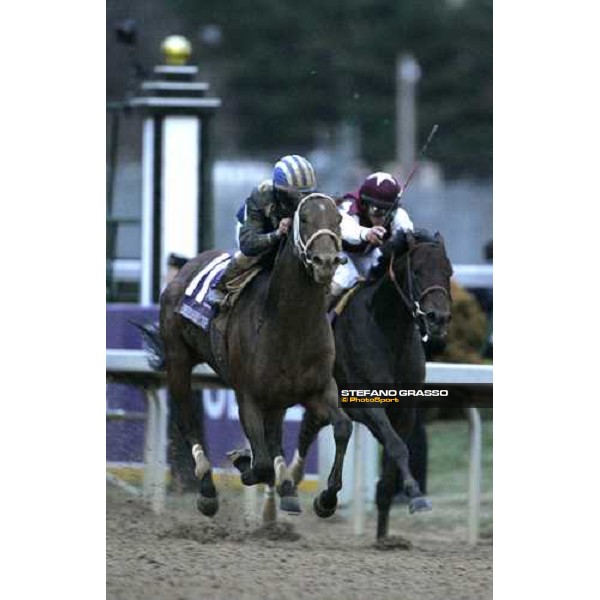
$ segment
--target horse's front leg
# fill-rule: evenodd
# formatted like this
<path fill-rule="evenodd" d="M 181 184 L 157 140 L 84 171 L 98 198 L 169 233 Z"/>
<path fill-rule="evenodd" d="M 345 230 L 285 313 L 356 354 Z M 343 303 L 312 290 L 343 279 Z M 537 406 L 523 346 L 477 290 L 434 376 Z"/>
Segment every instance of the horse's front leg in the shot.
<path fill-rule="evenodd" d="M 321 417 L 311 409 L 307 407 L 304 413 L 300 428 L 298 443 L 298 447 L 295 452 L 292 462 L 289 467 L 289 472 L 293 481 L 296 486 L 303 480 L 305 471 L 305 462 L 308 451 L 321 429 L 329 423 L 326 416 Z"/>
<path fill-rule="evenodd" d="M 342 475 L 344 458 L 352 431 L 352 424 L 350 419 L 338 404 L 338 390 L 334 379 L 332 378 L 323 395 L 311 399 L 306 404 L 307 410 L 313 410 L 320 420 L 328 420 L 332 423 L 336 449 L 334 461 L 328 480 L 328 487 L 315 499 L 313 504 L 316 514 L 320 517 L 325 518 L 334 514 L 337 504 L 337 494 L 342 488 Z"/>
<path fill-rule="evenodd" d="M 241 480 L 244 485 L 249 486 L 264 483 L 268 485 L 274 485 L 275 475 L 273 461 L 270 456 L 265 434 L 264 415 L 262 410 L 256 401 L 250 394 L 237 395 L 239 409 L 240 421 L 245 434 L 251 445 L 251 459 L 245 451 L 236 451 L 229 453 L 234 465 L 241 473 Z"/>
<path fill-rule="evenodd" d="M 285 414 L 285 410 L 274 410 L 265 415 L 265 429 L 267 445 L 271 459 L 272 459 L 275 473 L 275 488 L 280 498 L 280 510 L 294 514 L 300 513 L 301 509 L 298 497 L 297 489 L 287 468 L 284 454 L 282 446 L 283 428 L 283 422 Z"/>
<path fill-rule="evenodd" d="M 199 494 L 197 505 L 200 512 L 207 516 L 213 516 L 218 511 L 218 496 L 212 477 L 211 465 L 205 451 L 205 445 L 197 414 L 198 407 L 194 406 L 194 402 L 191 387 L 192 362 L 187 356 L 183 356 L 172 358 L 167 362 L 167 385 L 173 401 L 177 407 L 177 423 L 183 438 L 190 448 L 195 464 L 195 474 L 200 481 Z"/>
<path fill-rule="evenodd" d="M 385 409 L 381 407 L 356 407 L 349 410 L 351 417 L 355 420 L 365 424 L 378 441 L 382 444 L 389 459 L 395 463 L 401 475 L 404 491 L 410 499 L 409 506 L 409 513 L 429 511 L 432 507 L 430 500 L 424 496 L 410 469 L 409 462 L 409 452 L 406 444 L 391 422 Z M 394 411 L 395 415 L 401 423 L 401 418 L 396 414 L 400 411 Z"/>

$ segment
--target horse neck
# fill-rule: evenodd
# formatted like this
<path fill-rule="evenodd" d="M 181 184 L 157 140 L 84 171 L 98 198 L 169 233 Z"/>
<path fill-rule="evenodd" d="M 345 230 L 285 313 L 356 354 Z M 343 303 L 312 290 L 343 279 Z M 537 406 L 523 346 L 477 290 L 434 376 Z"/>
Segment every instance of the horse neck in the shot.
<path fill-rule="evenodd" d="M 399 350 L 413 339 L 414 331 L 414 320 L 405 304 L 402 300 L 389 276 L 384 276 L 379 281 L 374 289 L 371 304 L 373 319 L 378 327 L 389 342 L 391 347 Z M 405 275 L 397 281 L 406 290 Z"/>
<path fill-rule="evenodd" d="M 314 325 L 325 317 L 325 288 L 316 284 L 307 272 L 306 268 L 294 254 L 291 239 L 288 237 L 275 264 L 270 279 L 266 302 L 266 313 L 269 317 L 269 321 L 278 326 L 284 326 L 288 332 L 292 328 L 298 329 L 305 334 L 310 330 L 314 330 Z"/>

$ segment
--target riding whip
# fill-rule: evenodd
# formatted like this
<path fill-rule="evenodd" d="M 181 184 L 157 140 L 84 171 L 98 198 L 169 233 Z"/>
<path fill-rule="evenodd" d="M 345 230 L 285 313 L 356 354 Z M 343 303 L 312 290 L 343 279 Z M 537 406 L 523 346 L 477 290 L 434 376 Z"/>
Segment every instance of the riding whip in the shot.
<path fill-rule="evenodd" d="M 418 167 L 419 161 L 425 154 L 431 141 L 439 128 L 438 124 L 435 124 L 432 128 L 424 144 L 419 153 L 418 158 L 415 162 L 406 180 L 406 181 L 392 206 L 385 215 L 382 226 L 386 228 L 389 226 L 395 212 L 398 207 L 403 194 L 408 186 Z M 370 243 L 365 250 L 365 254 L 369 252 L 373 247 Z"/>
<path fill-rule="evenodd" d="M 406 180 L 406 182 L 403 186 L 392 207 L 388 211 L 384 219 L 383 226 L 387 228 L 392 218 L 395 211 L 398 207 L 403 194 L 415 174 L 419 164 L 418 160 L 422 159 L 426 152 L 431 141 L 435 135 L 439 127 L 436 123 L 432 128 L 424 144 L 419 153 L 418 158 L 415 162 Z"/>

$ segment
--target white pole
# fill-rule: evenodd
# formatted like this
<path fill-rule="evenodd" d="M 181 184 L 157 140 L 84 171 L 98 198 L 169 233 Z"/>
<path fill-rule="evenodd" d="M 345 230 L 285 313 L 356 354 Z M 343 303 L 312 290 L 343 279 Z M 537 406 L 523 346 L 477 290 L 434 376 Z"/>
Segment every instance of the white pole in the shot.
<path fill-rule="evenodd" d="M 142 162 L 142 203 L 141 256 L 140 302 L 144 307 L 153 304 L 152 292 L 154 216 L 154 141 L 156 133 L 154 120 L 150 117 L 144 118 L 143 131 Z"/>
<path fill-rule="evenodd" d="M 155 438 L 156 442 L 155 457 L 155 476 L 154 489 L 152 495 L 152 508 L 156 513 L 160 513 L 164 510 L 166 501 L 166 473 L 167 469 L 168 427 L 169 412 L 167 396 L 167 391 L 165 387 L 162 387 L 156 391 L 157 413 L 155 423 Z"/>
<path fill-rule="evenodd" d="M 330 426 L 326 426 L 319 431 L 318 438 L 318 482 L 319 492 L 327 488 L 328 484 L 328 479 L 332 464 L 335 457 L 335 445 L 333 437 L 333 428 Z"/>
<path fill-rule="evenodd" d="M 143 496 L 150 504 L 154 512 L 159 513 L 164 511 L 166 495 L 166 485 L 165 478 L 167 462 L 167 452 L 168 436 L 167 432 L 168 422 L 168 406 L 166 389 L 163 388 L 159 390 L 150 386 L 146 391 L 146 397 L 148 405 L 145 438 L 145 464 L 143 484 Z"/>
<path fill-rule="evenodd" d="M 365 506 L 364 473 L 364 463 L 365 433 L 366 435 L 365 427 L 359 423 L 354 423 L 354 482 L 353 505 L 353 526 L 354 534 L 359 535 L 363 534 L 365 530 Z"/>
<path fill-rule="evenodd" d="M 396 70 L 396 160 L 401 163 L 404 177 L 415 161 L 416 133 L 416 87 L 421 75 L 420 67 L 414 57 L 409 54 L 404 54 L 397 57 Z"/>
<path fill-rule="evenodd" d="M 155 480 L 155 452 L 156 442 L 155 435 L 156 431 L 157 409 L 156 397 L 153 388 L 148 388 L 145 394 L 147 402 L 147 414 L 145 426 L 144 468 L 143 485 L 143 495 L 145 500 L 150 500 Z"/>
<path fill-rule="evenodd" d="M 166 281 L 167 258 L 170 253 L 174 253 L 191 258 L 198 254 L 198 246 L 200 221 L 199 208 L 199 196 L 200 184 L 199 175 L 201 122 L 196 116 L 169 116 L 164 118 L 162 141 L 161 236 L 161 282 Z"/>
<path fill-rule="evenodd" d="M 477 408 L 470 407 L 465 409 L 469 420 L 470 445 L 469 486 L 469 508 L 468 531 L 468 540 L 471 545 L 477 545 L 479 529 L 479 520 L 481 489 L 481 471 L 482 449 L 481 420 L 479 412 Z"/>

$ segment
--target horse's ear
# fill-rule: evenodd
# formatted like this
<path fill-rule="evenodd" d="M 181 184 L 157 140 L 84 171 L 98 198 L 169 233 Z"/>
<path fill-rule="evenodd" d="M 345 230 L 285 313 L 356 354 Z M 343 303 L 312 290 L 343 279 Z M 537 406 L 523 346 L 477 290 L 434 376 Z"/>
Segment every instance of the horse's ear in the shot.
<path fill-rule="evenodd" d="M 445 243 L 444 239 L 440 233 L 439 231 L 436 231 L 434 235 L 434 241 L 435 241 L 445 248 Z"/>
<path fill-rule="evenodd" d="M 408 230 L 405 230 L 405 238 L 408 245 L 408 249 L 411 251 L 416 244 L 416 240 L 414 235 L 412 231 Z"/>

